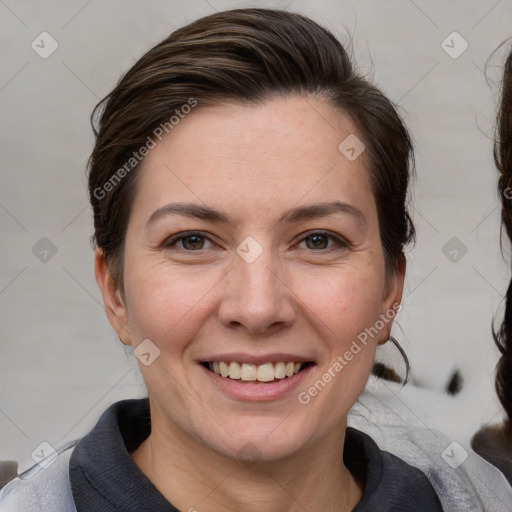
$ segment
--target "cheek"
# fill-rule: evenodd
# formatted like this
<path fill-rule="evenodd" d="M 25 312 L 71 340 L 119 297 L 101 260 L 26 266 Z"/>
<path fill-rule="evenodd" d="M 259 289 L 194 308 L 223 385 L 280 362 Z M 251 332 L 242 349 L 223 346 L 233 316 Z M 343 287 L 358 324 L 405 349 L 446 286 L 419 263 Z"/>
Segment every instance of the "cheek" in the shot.
<path fill-rule="evenodd" d="M 189 269 L 185 276 L 178 270 L 157 264 L 139 264 L 131 266 L 129 276 L 126 285 L 127 302 L 130 327 L 134 335 L 136 344 L 146 338 L 150 339 L 158 345 L 168 344 L 171 338 L 173 342 L 169 348 L 180 346 L 195 333 L 200 326 L 200 319 L 208 302 L 208 293 L 213 291 L 218 279 L 203 270 L 191 273 Z"/>
<path fill-rule="evenodd" d="M 380 317 L 382 301 L 379 273 L 366 274 L 355 268 L 347 269 L 335 277 L 334 275 L 321 286 L 304 288 L 303 293 L 308 299 L 307 305 L 310 310 L 310 318 L 325 345 L 326 352 L 318 378 L 324 381 L 329 389 L 327 393 L 319 393 L 318 405 L 324 404 L 331 412 L 327 415 L 337 419 L 340 411 L 347 411 L 364 387 L 374 362 L 377 343 L 383 336 L 382 331 L 375 327 Z"/>
<path fill-rule="evenodd" d="M 325 333 L 325 338 L 340 349 L 367 328 L 374 324 L 380 313 L 382 302 L 382 295 L 379 276 L 376 272 L 370 273 L 363 272 L 354 266 L 336 269 L 328 275 L 310 277 L 300 285 L 300 293 L 301 301 L 309 312 L 309 317 L 317 320 L 317 329 Z"/>

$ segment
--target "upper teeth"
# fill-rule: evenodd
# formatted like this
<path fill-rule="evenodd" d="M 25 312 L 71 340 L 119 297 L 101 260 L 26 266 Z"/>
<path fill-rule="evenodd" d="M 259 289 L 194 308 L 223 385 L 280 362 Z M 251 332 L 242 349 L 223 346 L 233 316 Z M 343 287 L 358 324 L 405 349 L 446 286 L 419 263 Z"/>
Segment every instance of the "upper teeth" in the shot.
<path fill-rule="evenodd" d="M 239 379 L 243 381 L 254 381 L 269 382 L 275 379 L 282 379 L 286 377 L 290 377 L 299 372 L 304 363 L 296 362 L 278 362 L 274 364 L 270 362 L 259 365 L 247 363 L 227 362 L 217 362 L 209 363 L 209 368 L 217 374 L 233 379 Z"/>

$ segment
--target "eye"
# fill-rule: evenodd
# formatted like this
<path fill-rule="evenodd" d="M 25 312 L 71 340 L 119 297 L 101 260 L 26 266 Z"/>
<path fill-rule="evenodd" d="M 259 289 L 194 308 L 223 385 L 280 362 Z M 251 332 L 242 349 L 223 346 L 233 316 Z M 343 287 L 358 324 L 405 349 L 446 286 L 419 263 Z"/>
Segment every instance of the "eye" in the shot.
<path fill-rule="evenodd" d="M 327 232 L 319 231 L 314 231 L 316 232 L 311 232 L 302 238 L 301 243 L 305 242 L 307 248 L 315 251 L 348 248 L 350 247 L 350 243 L 343 238 Z M 329 239 L 335 241 L 334 245 L 328 246 L 329 242 Z"/>
<path fill-rule="evenodd" d="M 172 236 L 165 241 L 162 247 L 166 249 L 183 249 L 187 251 L 192 252 L 198 251 L 204 249 L 205 241 L 211 241 L 203 232 L 197 231 L 187 232 L 177 234 Z M 181 247 L 177 246 L 181 242 Z"/>
<path fill-rule="evenodd" d="M 163 249 L 184 250 L 188 252 L 197 252 L 217 246 L 208 238 L 205 232 L 197 231 L 190 231 L 176 234 L 167 239 L 162 245 Z M 299 244 L 306 243 L 306 249 L 310 249 L 316 252 L 336 250 L 349 248 L 351 245 L 347 240 L 340 236 L 335 235 L 331 233 L 322 231 L 315 231 L 309 233 L 302 238 Z M 205 242 L 210 242 L 211 247 L 205 247 Z M 329 246 L 329 241 L 335 242 Z"/>

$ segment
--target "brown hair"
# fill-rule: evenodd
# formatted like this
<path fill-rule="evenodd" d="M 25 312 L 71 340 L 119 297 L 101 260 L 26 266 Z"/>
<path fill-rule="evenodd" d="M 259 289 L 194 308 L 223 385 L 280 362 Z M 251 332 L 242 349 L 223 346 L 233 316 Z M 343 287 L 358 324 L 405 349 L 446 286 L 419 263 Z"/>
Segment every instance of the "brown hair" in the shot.
<path fill-rule="evenodd" d="M 512 50 L 505 63 L 500 107 L 497 118 L 497 130 L 494 148 L 494 159 L 499 172 L 498 189 L 502 203 L 501 218 L 508 237 L 512 242 Z M 512 281 L 511 279 L 506 296 L 505 315 L 499 331 L 493 333 L 496 344 L 502 355 L 498 363 L 495 384 L 498 396 L 508 416 L 507 430 L 512 437 L 512 291 Z"/>
<path fill-rule="evenodd" d="M 217 13 L 200 19 L 176 31 L 141 57 L 120 80 L 117 85 L 96 107 L 91 116 L 96 142 L 89 160 L 89 193 L 94 216 L 94 235 L 91 242 L 104 252 L 111 275 L 122 291 L 124 242 L 131 205 L 134 197 L 139 159 L 134 157 L 162 125 L 172 129 L 169 119 L 177 116 L 186 105 L 204 105 L 230 100 L 245 102 L 262 102 L 275 95 L 310 94 L 324 99 L 334 107 L 349 115 L 356 125 L 366 147 L 365 153 L 370 165 L 370 174 L 378 211 L 380 230 L 387 270 L 395 268 L 403 258 L 403 246 L 414 239 L 414 228 L 406 207 L 406 197 L 413 161 L 413 153 L 410 137 L 393 104 L 375 87 L 355 72 L 345 49 L 331 33 L 313 21 L 299 14 L 267 9 L 238 9 Z M 99 113 L 99 123 L 96 129 L 94 119 Z"/>

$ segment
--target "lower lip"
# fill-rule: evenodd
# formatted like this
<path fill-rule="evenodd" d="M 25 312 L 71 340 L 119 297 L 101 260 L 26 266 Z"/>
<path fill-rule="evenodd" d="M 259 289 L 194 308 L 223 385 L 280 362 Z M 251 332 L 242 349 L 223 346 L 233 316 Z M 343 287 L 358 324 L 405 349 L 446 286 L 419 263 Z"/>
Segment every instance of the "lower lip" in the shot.
<path fill-rule="evenodd" d="M 257 381 L 251 381 L 247 382 L 223 377 L 209 370 L 200 364 L 199 365 L 213 384 L 227 394 L 238 399 L 258 401 L 267 400 L 272 400 L 284 397 L 298 387 L 301 382 L 305 379 L 314 365 L 309 365 L 298 373 L 292 376 L 267 383 L 257 383 Z"/>

